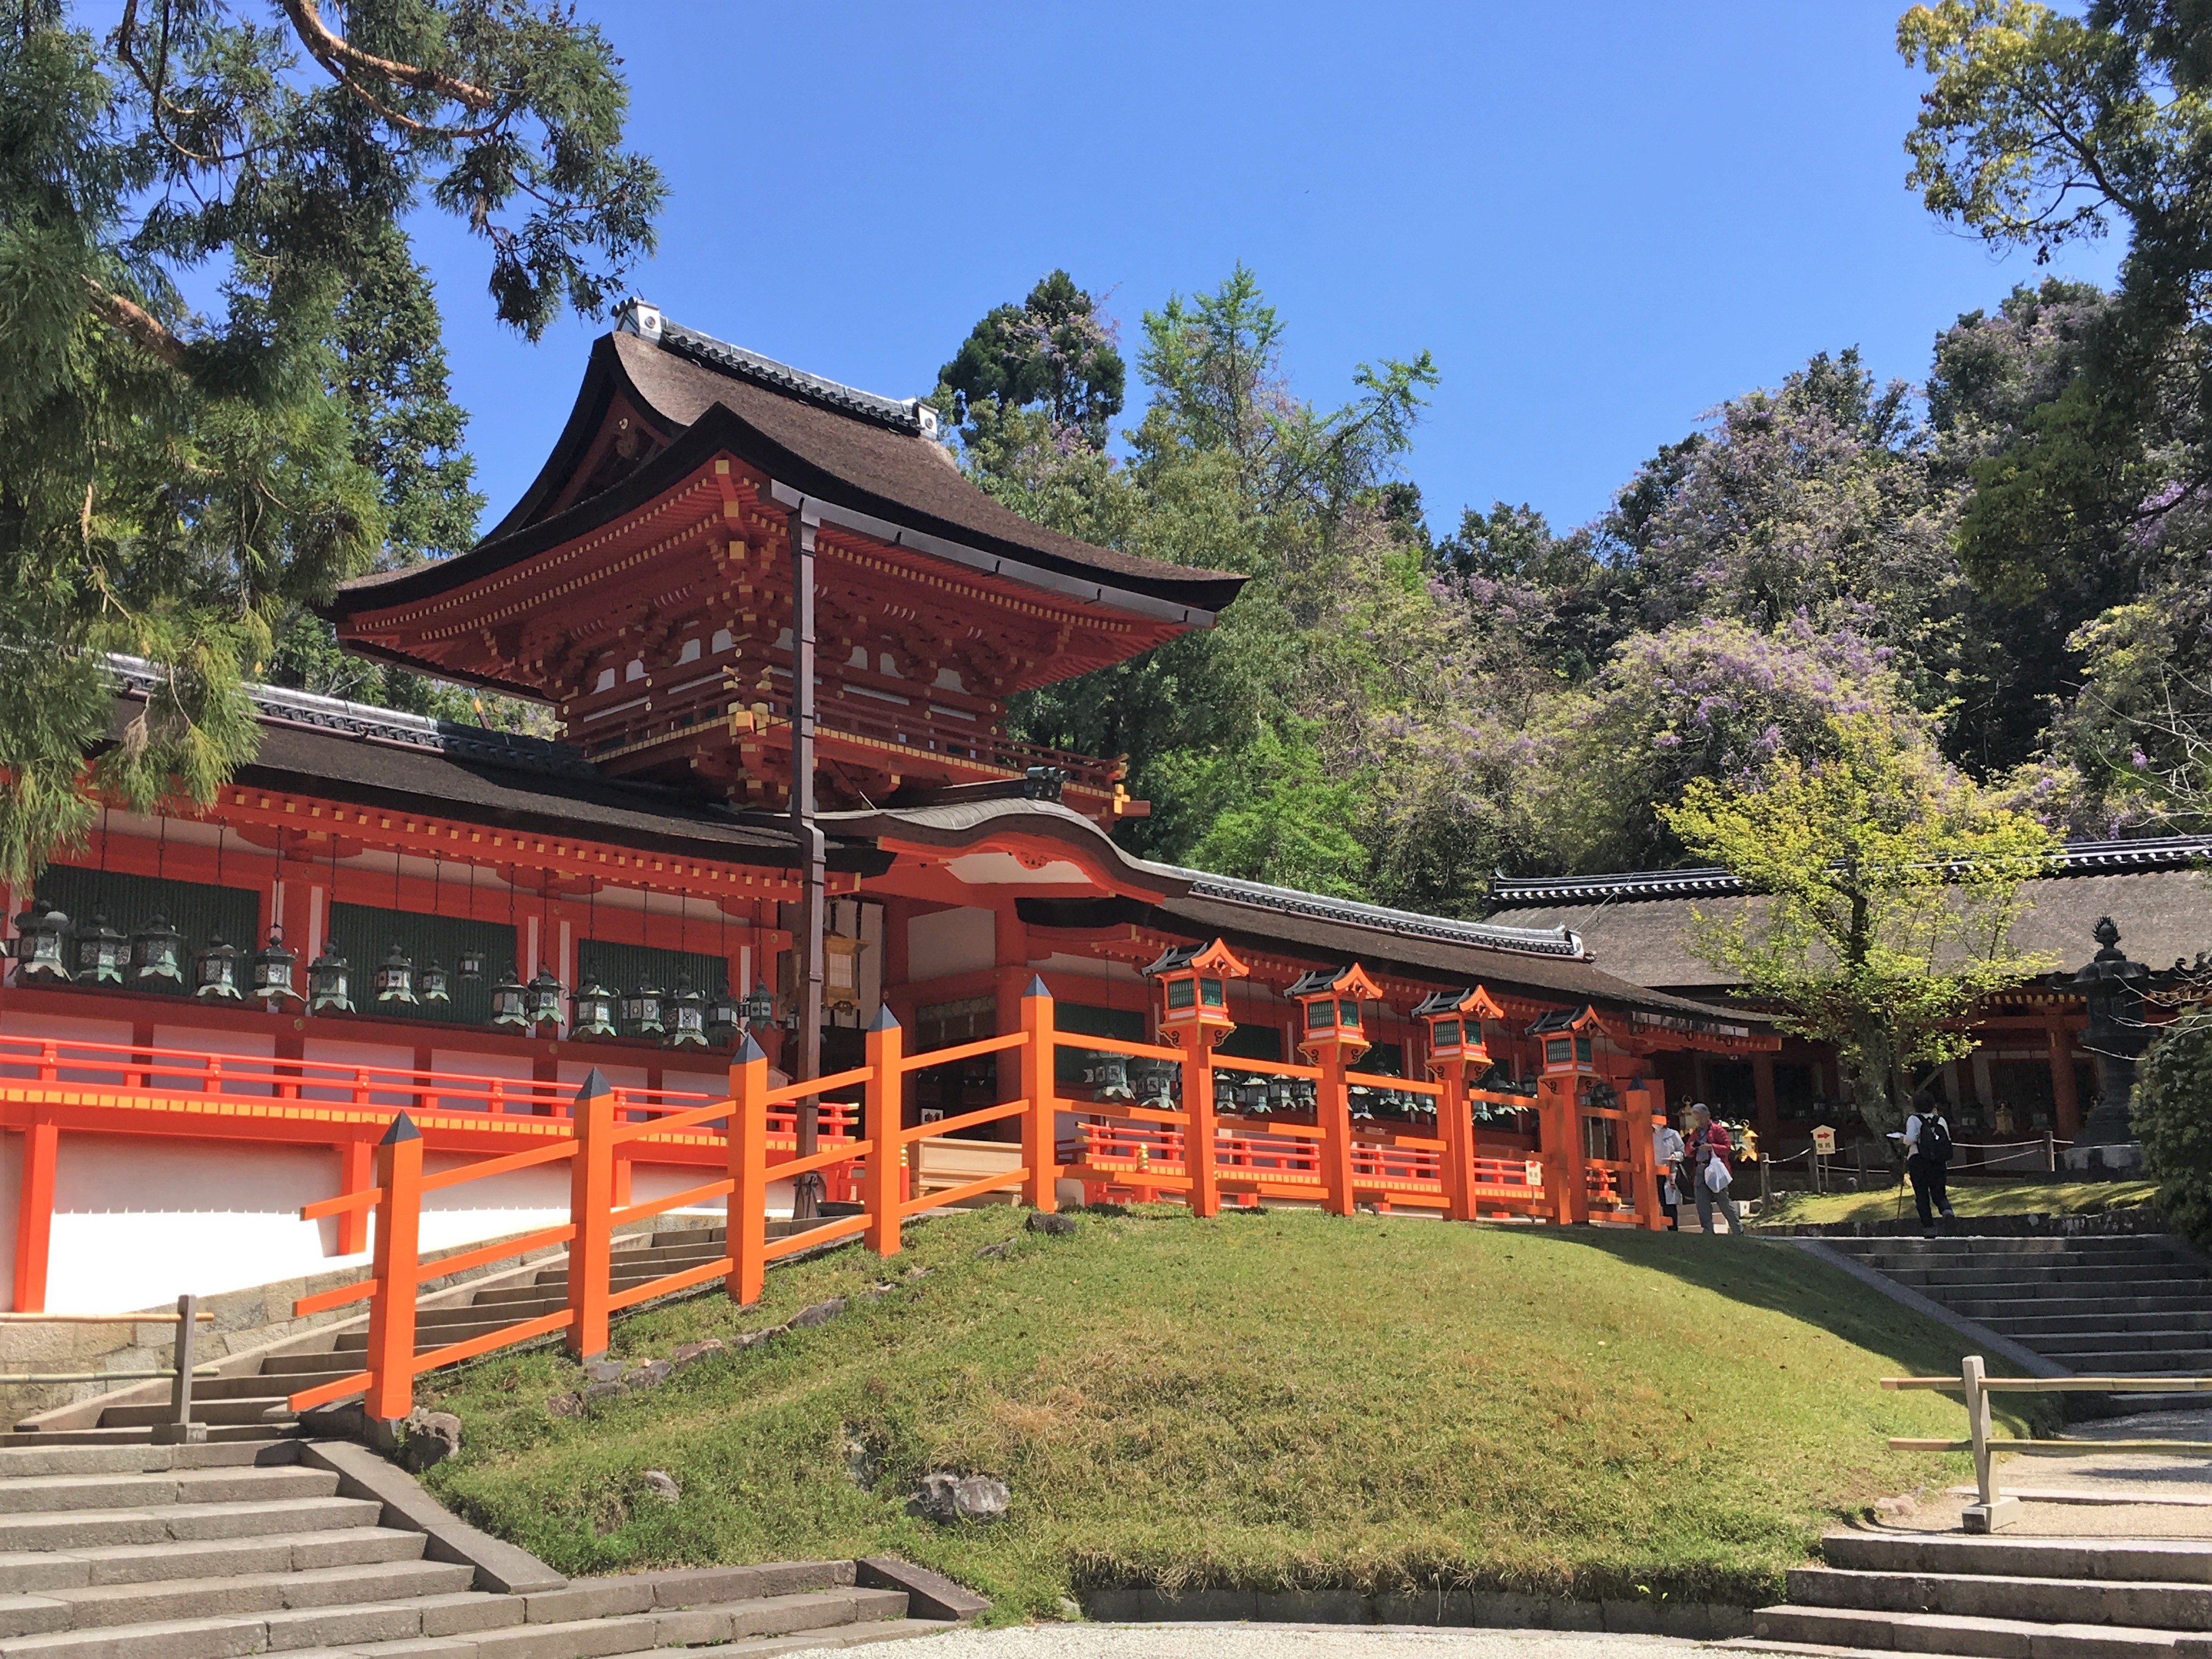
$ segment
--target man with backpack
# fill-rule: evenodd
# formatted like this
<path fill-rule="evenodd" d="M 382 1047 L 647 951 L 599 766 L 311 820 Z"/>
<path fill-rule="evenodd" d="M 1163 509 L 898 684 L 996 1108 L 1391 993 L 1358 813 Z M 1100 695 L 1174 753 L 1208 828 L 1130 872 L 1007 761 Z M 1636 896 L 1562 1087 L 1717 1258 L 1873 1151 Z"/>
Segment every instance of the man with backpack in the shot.
<path fill-rule="evenodd" d="M 1936 1237 L 1935 1212 L 1950 1219 L 1954 1213 L 1947 1189 L 1947 1168 L 1954 1152 L 1950 1130 L 1939 1103 L 1908 1116 L 1903 1136 L 1907 1173 L 1912 1184 L 1917 1212 L 1926 1237 Z"/>

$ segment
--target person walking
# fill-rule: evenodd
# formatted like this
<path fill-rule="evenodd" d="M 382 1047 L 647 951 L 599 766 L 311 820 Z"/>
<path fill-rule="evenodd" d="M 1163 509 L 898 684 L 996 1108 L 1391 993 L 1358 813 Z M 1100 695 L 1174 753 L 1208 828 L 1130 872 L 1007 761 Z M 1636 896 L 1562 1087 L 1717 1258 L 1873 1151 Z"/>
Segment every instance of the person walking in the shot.
<path fill-rule="evenodd" d="M 1913 1188 L 1917 1210 L 1926 1237 L 1936 1237 L 1935 1212 L 1949 1220 L 1954 1215 L 1947 1188 L 1947 1169 L 1953 1154 L 1953 1142 L 1949 1127 L 1939 1103 L 1908 1116 L 1903 1137 L 1906 1170 Z"/>
<path fill-rule="evenodd" d="M 1667 1218 L 1668 1231 L 1679 1231 L 1679 1205 L 1684 1177 L 1683 1168 L 1685 1145 L 1681 1135 L 1662 1115 L 1653 1118 L 1654 1155 L 1662 1212 Z"/>
<path fill-rule="evenodd" d="M 1747 1237 L 1738 1208 L 1729 1190 L 1732 1183 L 1732 1141 L 1727 1130 L 1714 1121 L 1710 1108 L 1701 1102 L 1690 1107 L 1691 1132 L 1686 1144 L 1686 1155 L 1700 1226 L 1709 1237 L 1714 1231 L 1713 1212 L 1717 1205 L 1727 1219 L 1732 1237 Z"/>

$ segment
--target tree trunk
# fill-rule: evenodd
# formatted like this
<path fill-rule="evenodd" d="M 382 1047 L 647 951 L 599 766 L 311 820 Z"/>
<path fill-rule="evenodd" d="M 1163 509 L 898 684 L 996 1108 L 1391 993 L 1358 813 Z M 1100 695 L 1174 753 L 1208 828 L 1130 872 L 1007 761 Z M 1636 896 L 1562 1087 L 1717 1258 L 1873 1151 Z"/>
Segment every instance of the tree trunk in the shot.
<path fill-rule="evenodd" d="M 1887 1024 L 1877 1012 L 1867 1012 L 1854 1017 L 1849 1056 L 1855 1103 L 1863 1120 L 1874 1133 L 1881 1136 L 1902 1128 L 1903 1118 L 1893 1086 L 1896 1051 Z"/>

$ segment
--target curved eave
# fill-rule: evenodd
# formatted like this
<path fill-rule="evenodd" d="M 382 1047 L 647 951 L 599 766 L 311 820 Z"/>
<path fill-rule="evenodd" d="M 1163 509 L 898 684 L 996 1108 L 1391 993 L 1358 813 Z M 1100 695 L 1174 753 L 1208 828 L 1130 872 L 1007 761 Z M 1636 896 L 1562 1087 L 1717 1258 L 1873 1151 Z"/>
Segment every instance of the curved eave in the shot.
<path fill-rule="evenodd" d="M 858 487 L 760 432 L 724 404 L 713 404 L 667 446 L 619 484 L 535 523 L 526 521 L 574 473 L 617 392 L 672 428 L 677 427 L 635 383 L 609 336 L 596 342 L 576 404 L 549 460 L 516 507 L 477 547 L 451 558 L 343 583 L 322 614 L 336 623 L 443 594 L 596 531 L 684 482 L 717 454 L 726 452 L 806 497 L 1000 561 L 1000 574 L 1019 581 L 1025 568 L 1060 579 L 1042 586 L 1063 593 L 1070 581 L 1104 591 L 1100 603 L 1110 610 L 1115 589 L 1196 612 L 1188 625 L 1203 626 L 1236 596 L 1245 578 L 1212 574 L 1179 578 L 1101 571 L 1046 551 L 960 526 Z"/>
<path fill-rule="evenodd" d="M 1132 858 L 1093 822 L 1065 807 L 1048 803 L 998 801 L 819 814 L 824 831 L 843 837 L 872 842 L 884 851 L 933 857 L 1001 849 L 1034 855 L 1040 842 L 1059 850 L 1113 895 L 1151 901 L 1181 896 L 1189 884 L 1147 862 Z"/>

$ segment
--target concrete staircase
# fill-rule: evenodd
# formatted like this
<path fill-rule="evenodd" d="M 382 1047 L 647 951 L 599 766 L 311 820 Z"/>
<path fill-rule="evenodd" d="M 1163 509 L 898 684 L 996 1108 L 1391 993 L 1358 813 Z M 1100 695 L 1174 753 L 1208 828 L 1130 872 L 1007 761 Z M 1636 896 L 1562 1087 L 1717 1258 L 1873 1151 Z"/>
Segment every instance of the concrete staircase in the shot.
<path fill-rule="evenodd" d="M 1797 1569 L 1788 1575 L 1789 1601 L 1753 1613 L 1753 1634 L 1722 1645 L 1767 1651 L 1798 1644 L 1821 1650 L 1894 1650 L 2008 1659 L 2212 1659 L 2212 1541 L 2191 1540 L 2103 1540 L 1972 1538 L 1954 1534 L 1844 1532 L 1822 1540 L 1823 1565 Z"/>
<path fill-rule="evenodd" d="M 261 1439 L 297 1431 L 296 1420 L 285 1402 L 289 1395 L 360 1370 L 368 1340 L 366 1326 L 338 1330 L 324 1347 L 267 1355 L 250 1374 L 199 1379 L 194 1384 L 194 1419 L 209 1425 L 210 1441 Z M 540 1269 L 524 1284 L 507 1283 L 466 1295 L 456 1304 L 425 1309 L 418 1313 L 417 1352 L 424 1352 L 565 1307 L 568 1273 L 564 1258 Z M 718 1228 L 658 1231 L 643 1243 L 617 1250 L 611 1259 L 611 1285 L 617 1291 L 715 1258 L 723 1252 L 726 1230 Z M 143 1389 L 131 1391 L 141 1399 L 105 1407 L 94 1431 L 59 1436 L 95 1441 L 134 1438 L 110 1431 L 135 1431 L 169 1419 L 170 1406 Z M 775 1219 L 769 1224 L 770 1237 L 779 1237 L 812 1224 Z"/>
<path fill-rule="evenodd" d="M 766 1655 L 893 1639 L 951 1628 L 951 1620 L 909 1619 L 905 1589 L 860 1588 L 854 1561 L 791 1563 L 584 1580 L 518 1595 L 477 1589 L 477 1566 L 426 1557 L 426 1533 L 394 1525 L 386 1504 L 339 1494 L 340 1474 L 315 1465 L 305 1442 L 268 1438 L 182 1447 L 113 1444 L 0 1449 L 0 1659 L 208 1659 L 284 1651 L 303 1659 L 587 1659 L 683 1646 L 689 1655 Z"/>
<path fill-rule="evenodd" d="M 2160 1235 L 2075 1237 L 1826 1237 L 1820 1242 L 2075 1373 L 2212 1375 L 2212 1277 L 2195 1258 Z"/>

